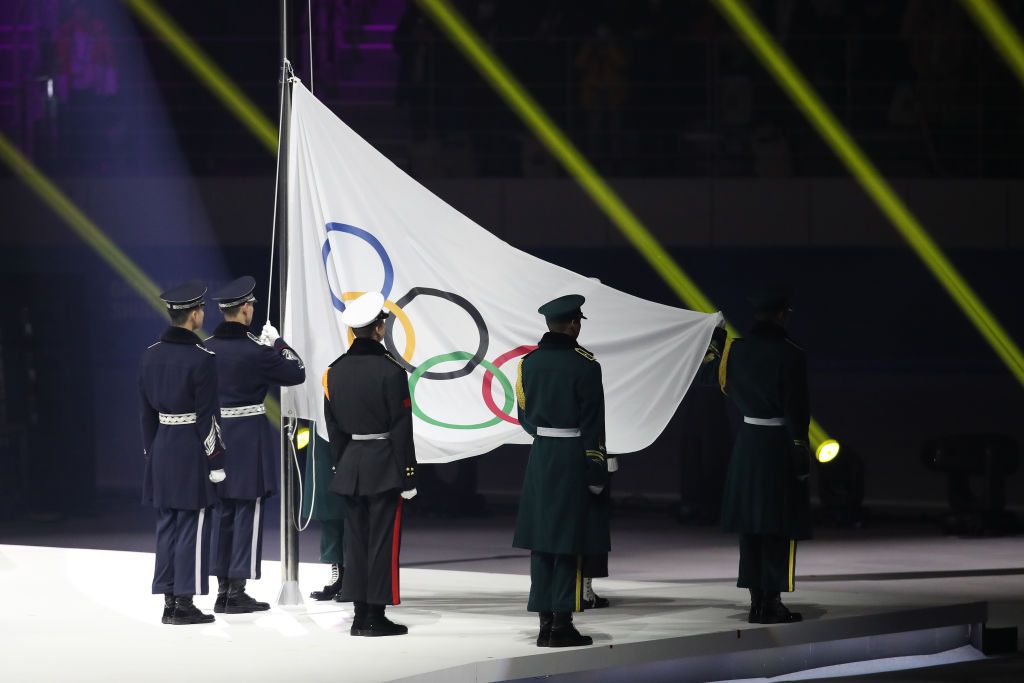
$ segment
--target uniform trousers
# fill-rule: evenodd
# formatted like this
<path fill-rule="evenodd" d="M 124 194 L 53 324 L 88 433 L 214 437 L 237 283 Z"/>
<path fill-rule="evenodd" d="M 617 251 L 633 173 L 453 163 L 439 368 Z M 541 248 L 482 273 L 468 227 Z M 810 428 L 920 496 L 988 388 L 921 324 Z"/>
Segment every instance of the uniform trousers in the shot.
<path fill-rule="evenodd" d="M 344 544 L 345 576 L 341 591 L 341 600 L 379 605 L 396 605 L 400 603 L 399 577 L 399 558 L 401 542 L 402 507 L 403 500 L 396 488 L 385 492 L 369 495 L 345 495 Z"/>
<path fill-rule="evenodd" d="M 582 575 L 581 570 L 582 556 L 557 554 L 534 551 L 531 554 L 531 585 L 527 609 L 532 612 L 565 612 L 582 611 Z"/>
<path fill-rule="evenodd" d="M 185 510 L 169 508 L 158 508 L 156 527 L 156 557 L 152 593 L 157 594 L 173 594 L 177 596 L 205 595 L 208 591 L 208 572 L 210 541 L 210 531 L 208 520 L 209 508 L 197 510 Z"/>
<path fill-rule="evenodd" d="M 344 533 L 345 523 L 343 519 L 332 519 L 328 520 L 321 520 L 320 559 L 321 563 L 344 566 Z"/>
<path fill-rule="evenodd" d="M 222 499 L 213 509 L 210 574 L 214 576 L 235 579 L 259 579 L 261 574 L 262 545 L 263 535 L 263 498 L 251 499 Z"/>
<path fill-rule="evenodd" d="M 779 535 L 763 534 L 740 534 L 739 541 L 740 556 L 737 587 L 760 589 L 766 592 L 792 592 L 795 588 L 796 541 Z"/>

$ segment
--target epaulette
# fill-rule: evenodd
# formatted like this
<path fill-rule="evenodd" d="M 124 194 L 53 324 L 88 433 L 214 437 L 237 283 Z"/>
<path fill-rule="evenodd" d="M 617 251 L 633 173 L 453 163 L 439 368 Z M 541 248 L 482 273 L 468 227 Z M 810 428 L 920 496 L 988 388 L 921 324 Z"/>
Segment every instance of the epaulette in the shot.
<path fill-rule="evenodd" d="M 252 341 L 257 344 L 260 344 L 260 339 L 253 334 L 247 330 L 246 334 L 248 338 Z"/>
<path fill-rule="evenodd" d="M 407 371 L 406 368 L 389 353 L 385 353 L 384 356 L 393 363 L 404 371 Z"/>
<path fill-rule="evenodd" d="M 202 351 L 203 351 L 210 355 L 217 355 L 213 351 L 200 344 L 196 343 L 195 346 Z"/>
<path fill-rule="evenodd" d="M 161 343 L 162 343 L 159 339 L 158 341 L 151 345 L 146 348 L 149 349 L 150 349 Z"/>
<path fill-rule="evenodd" d="M 595 355 L 586 349 L 580 346 L 576 346 L 575 349 L 576 352 L 585 358 L 590 361 L 596 362 L 596 358 Z"/>
<path fill-rule="evenodd" d="M 785 337 L 786 341 L 791 345 L 798 350 L 804 353 L 804 349 L 793 341 L 793 340 L 788 337 Z"/>

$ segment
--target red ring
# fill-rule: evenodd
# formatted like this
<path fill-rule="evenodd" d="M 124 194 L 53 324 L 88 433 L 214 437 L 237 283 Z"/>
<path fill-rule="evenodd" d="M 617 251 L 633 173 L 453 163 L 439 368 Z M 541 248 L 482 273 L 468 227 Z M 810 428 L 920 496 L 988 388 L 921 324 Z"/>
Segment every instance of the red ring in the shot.
<path fill-rule="evenodd" d="M 490 370 L 486 370 L 482 382 L 482 388 L 483 400 L 490 411 L 496 416 L 507 422 L 517 425 L 521 424 L 517 419 L 506 414 L 496 405 L 491 394 L 491 389 L 494 376 Z M 515 348 L 497 357 L 493 362 L 494 367 L 499 367 L 509 360 L 519 356 L 524 355 L 536 349 L 537 345 L 524 345 Z"/>

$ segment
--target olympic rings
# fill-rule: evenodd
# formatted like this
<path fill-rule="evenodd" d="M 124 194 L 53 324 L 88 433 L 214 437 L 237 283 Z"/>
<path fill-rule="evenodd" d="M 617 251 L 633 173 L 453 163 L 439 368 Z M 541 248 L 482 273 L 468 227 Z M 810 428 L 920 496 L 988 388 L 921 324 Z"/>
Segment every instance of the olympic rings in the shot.
<path fill-rule="evenodd" d="M 496 425 L 501 421 L 501 417 L 495 417 L 487 421 L 475 424 L 456 424 L 443 422 L 427 415 L 421 410 L 415 400 L 415 389 L 419 380 L 428 374 L 428 369 L 442 362 L 456 360 L 470 360 L 475 357 L 467 352 L 457 351 L 451 353 L 435 356 L 422 363 L 413 371 L 409 381 L 409 386 L 412 410 L 415 415 L 427 423 L 444 428 L 464 430 L 469 429 L 481 429 Z M 512 408 L 514 403 L 514 390 L 510 382 L 499 369 L 488 361 L 481 359 L 478 364 L 484 366 L 493 376 L 497 376 L 505 392 L 504 412 L 508 413 Z"/>
<path fill-rule="evenodd" d="M 387 299 L 384 304 L 385 309 L 389 310 L 401 323 L 406 335 L 406 343 L 402 358 L 407 361 L 411 360 L 415 347 L 415 332 L 410 320 L 405 312 L 394 303 Z M 349 301 L 361 296 L 365 292 L 344 292 L 340 298 L 344 301 Z M 351 328 L 348 329 L 348 342 L 350 347 L 354 339 L 354 334 Z"/>
<path fill-rule="evenodd" d="M 380 292 L 388 300 L 394 281 L 394 269 L 389 256 L 380 241 L 373 235 L 367 231 L 357 227 L 341 223 L 330 222 L 326 224 L 326 232 L 328 237 L 324 242 L 322 248 L 322 257 L 326 275 L 328 275 L 328 290 L 334 307 L 340 312 L 344 312 L 345 306 L 342 299 L 338 298 L 331 287 L 329 278 L 328 261 L 331 250 L 329 234 L 336 231 L 353 235 L 362 239 L 374 248 L 380 259 L 384 269 L 384 282 Z M 411 330 L 411 325 L 406 327 Z"/>
<path fill-rule="evenodd" d="M 434 288 L 420 287 L 413 287 L 408 293 L 396 302 L 396 306 L 403 309 L 420 294 L 435 296 L 450 301 L 463 308 L 469 315 L 478 329 L 479 337 L 478 348 L 474 354 L 466 356 L 467 364 L 461 369 L 449 372 L 424 372 L 420 374 L 427 379 L 442 380 L 455 379 L 469 374 L 479 365 L 483 364 L 489 344 L 489 336 L 486 325 L 482 316 L 473 304 L 459 295 Z M 393 338 L 394 321 L 390 316 L 386 323 L 384 342 L 389 352 L 397 359 L 397 353 Z M 415 373 L 418 369 L 404 358 L 398 361 L 409 371 Z"/>
<path fill-rule="evenodd" d="M 507 408 L 502 412 L 495 403 L 491 394 L 492 380 L 495 375 L 489 368 L 483 377 L 482 388 L 482 393 L 483 399 L 489 410 L 502 420 L 517 425 L 521 424 L 518 420 L 510 415 Z M 524 345 L 513 349 L 501 355 L 495 359 L 493 363 L 494 367 L 499 368 L 506 362 L 511 359 L 529 353 L 538 347 L 535 345 Z M 499 380 L 503 379 L 507 380 L 503 372 L 499 373 Z"/>

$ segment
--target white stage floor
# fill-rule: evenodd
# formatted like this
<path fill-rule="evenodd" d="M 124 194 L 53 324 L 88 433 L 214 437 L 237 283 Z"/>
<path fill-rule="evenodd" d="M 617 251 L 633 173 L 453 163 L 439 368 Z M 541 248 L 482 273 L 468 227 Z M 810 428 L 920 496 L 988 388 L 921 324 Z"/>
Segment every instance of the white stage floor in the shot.
<path fill-rule="evenodd" d="M 0 678 L 6 681 L 380 681 L 497 681 L 606 668 L 614 681 L 630 667 L 667 666 L 684 658 L 703 662 L 686 677 L 680 668 L 666 680 L 710 680 L 697 670 L 720 672 L 716 679 L 769 675 L 847 661 L 943 651 L 962 646 L 969 637 L 969 624 L 984 621 L 985 605 L 911 595 L 876 598 L 849 592 L 801 589 L 789 603 L 809 620 L 795 625 L 761 626 L 745 624 L 745 594 L 728 583 L 669 583 L 599 580 L 600 592 L 613 600 L 613 607 L 576 616 L 579 629 L 595 638 L 594 647 L 560 650 L 536 648 L 536 616 L 524 611 L 529 579 L 520 575 L 424 569 L 402 569 L 403 605 L 388 610 L 392 618 L 411 627 L 408 636 L 371 639 L 348 636 L 352 606 L 308 601 L 303 606 L 250 615 L 218 615 L 215 623 L 202 626 L 171 626 L 159 624 L 163 597 L 149 594 L 153 557 L 150 553 L 0 545 Z M 248 586 L 253 597 L 270 601 L 277 593 L 279 570 L 277 562 L 263 562 L 263 579 Z M 319 587 L 325 574 L 323 565 L 303 565 L 300 569 L 303 594 Z M 195 601 L 205 611 L 212 610 L 212 595 Z"/>

